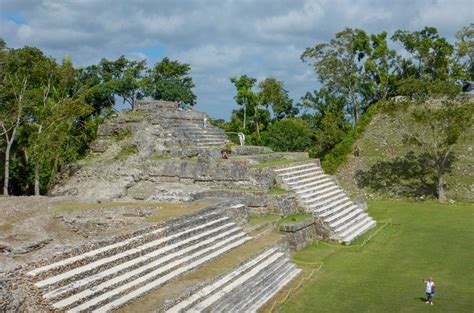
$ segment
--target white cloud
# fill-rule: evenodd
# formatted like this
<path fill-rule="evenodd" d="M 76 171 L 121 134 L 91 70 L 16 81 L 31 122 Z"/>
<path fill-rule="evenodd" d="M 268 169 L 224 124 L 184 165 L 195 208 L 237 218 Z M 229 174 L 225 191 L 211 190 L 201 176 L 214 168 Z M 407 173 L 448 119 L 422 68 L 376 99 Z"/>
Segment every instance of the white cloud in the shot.
<path fill-rule="evenodd" d="M 307 91 L 312 91 L 318 86 L 315 76 L 310 67 L 300 61 L 299 57 L 306 47 L 328 40 L 345 27 L 362 28 L 371 33 L 385 31 L 391 34 L 397 29 L 418 30 L 426 26 L 436 26 L 442 35 L 453 38 L 455 31 L 468 24 L 474 20 L 472 0 L 375 1 L 371 0 L 296 0 L 292 1 L 274 0 L 206 0 L 202 1 L 148 0 L 133 1 L 119 0 L 76 0 L 64 1 L 42 0 L 0 0 L 0 29 L 2 35 L 10 47 L 37 46 L 60 61 L 66 53 L 71 55 L 75 64 L 84 66 L 96 63 L 102 58 L 114 59 L 123 54 L 137 60 L 150 59 L 146 49 L 152 47 L 161 49 L 164 56 L 190 64 L 196 85 L 199 109 L 204 110 L 213 116 L 228 118 L 232 109 L 237 107 L 233 99 L 235 91 L 228 77 L 245 74 L 259 78 L 273 76 L 282 81 L 296 101 Z M 18 23 L 7 14 L 22 18 L 26 23 Z"/>

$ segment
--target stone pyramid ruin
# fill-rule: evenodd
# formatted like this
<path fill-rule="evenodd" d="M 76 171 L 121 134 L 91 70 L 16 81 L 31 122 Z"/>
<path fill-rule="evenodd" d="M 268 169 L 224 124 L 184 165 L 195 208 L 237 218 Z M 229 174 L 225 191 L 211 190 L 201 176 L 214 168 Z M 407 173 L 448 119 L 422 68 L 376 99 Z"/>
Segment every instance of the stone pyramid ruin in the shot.
<path fill-rule="evenodd" d="M 190 202 L 202 199 L 213 199 L 216 204 L 156 222 L 119 236 L 112 236 L 28 263 L 18 269 L 42 310 L 72 312 L 146 311 L 187 312 L 255 312 L 284 293 L 286 287 L 296 284 L 303 272 L 290 260 L 290 249 L 300 248 L 316 239 L 348 244 L 377 224 L 361 206 L 352 201 L 333 177 L 324 173 L 317 160 L 309 159 L 307 153 L 276 153 L 265 147 L 235 145 L 230 160 L 220 159 L 220 151 L 227 136 L 225 131 L 209 124 L 207 115 L 196 110 L 180 111 L 174 102 L 140 100 L 134 111 L 116 114 L 101 125 L 89 156 L 65 172 L 51 192 L 51 196 L 69 196 L 106 203 L 116 201 L 131 201 L 152 202 L 169 201 Z M 284 216 L 304 211 L 309 216 L 306 220 L 281 227 L 272 220 L 257 226 L 249 224 L 249 216 L 269 213 Z M 284 190 L 275 194 L 272 190 Z"/>

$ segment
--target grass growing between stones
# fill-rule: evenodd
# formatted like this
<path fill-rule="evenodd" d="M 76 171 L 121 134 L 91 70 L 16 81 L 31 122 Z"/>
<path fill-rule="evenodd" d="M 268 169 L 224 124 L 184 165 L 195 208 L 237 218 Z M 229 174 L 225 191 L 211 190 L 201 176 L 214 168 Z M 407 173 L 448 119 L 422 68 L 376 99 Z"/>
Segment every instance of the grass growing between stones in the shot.
<path fill-rule="evenodd" d="M 261 224 L 268 222 L 280 220 L 278 219 L 282 218 L 278 215 L 269 213 L 268 214 L 260 215 L 253 215 L 253 214 L 249 216 L 249 225 L 252 226 L 258 225 Z"/>
<path fill-rule="evenodd" d="M 391 219 L 393 225 L 382 230 L 360 250 L 337 245 L 313 245 L 293 254 L 293 258 L 303 262 L 313 263 L 324 262 L 322 269 L 287 301 L 282 308 L 283 312 L 472 312 L 474 305 L 472 294 L 472 281 L 474 281 L 474 251 L 471 246 L 474 241 L 474 205 L 446 205 L 435 203 L 420 203 L 397 201 L 370 201 L 369 212 L 377 221 Z M 424 303 L 424 285 L 421 278 L 433 277 L 437 287 L 434 307 Z M 317 265 L 297 264 L 306 271 L 305 276 Z M 366 234 L 354 243 L 354 246 L 360 243 L 371 234 Z"/>
<path fill-rule="evenodd" d="M 163 153 L 154 152 L 149 158 L 155 161 L 166 160 L 172 159 L 172 156 L 168 153 L 163 154 Z"/>
<path fill-rule="evenodd" d="M 68 212 L 80 210 L 90 210 L 103 208 L 126 207 L 155 207 L 153 206 L 159 207 L 162 203 L 140 202 L 114 202 L 94 203 L 88 202 L 90 203 L 84 202 L 63 202 L 65 203 L 60 203 L 56 205 L 55 210 L 63 212 Z"/>
<path fill-rule="evenodd" d="M 274 188 L 270 189 L 267 193 L 267 195 L 279 195 L 288 193 L 288 190 L 287 190 L 283 188 Z"/>
<path fill-rule="evenodd" d="M 5 232 L 10 231 L 13 227 L 13 225 L 11 224 L 6 223 L 8 224 L 0 224 L 0 232 Z"/>
<path fill-rule="evenodd" d="M 286 224 L 290 224 L 300 222 L 309 218 L 312 218 L 312 215 L 308 213 L 296 213 L 294 214 L 288 215 L 287 217 L 280 219 L 278 223 L 279 225 Z"/>
<path fill-rule="evenodd" d="M 310 160 L 310 158 L 304 158 L 306 159 L 290 160 L 285 159 L 273 160 L 265 161 L 249 166 L 252 168 L 266 168 L 271 167 L 284 165 L 293 163 L 297 162 L 301 162 Z"/>
<path fill-rule="evenodd" d="M 129 145 L 131 146 L 124 146 L 121 150 L 114 158 L 116 160 L 125 160 L 132 155 L 138 153 L 138 147 L 133 145 Z"/>
<path fill-rule="evenodd" d="M 55 210 L 59 212 L 67 212 L 87 210 L 101 209 L 125 207 L 132 209 L 134 208 L 147 207 L 153 207 L 157 209 L 154 214 L 145 220 L 147 222 L 159 222 L 174 217 L 190 213 L 196 210 L 204 208 L 216 203 L 209 201 L 197 201 L 193 202 L 180 203 L 158 202 L 116 202 L 94 203 L 87 203 L 75 202 L 61 203 L 56 206 Z"/>

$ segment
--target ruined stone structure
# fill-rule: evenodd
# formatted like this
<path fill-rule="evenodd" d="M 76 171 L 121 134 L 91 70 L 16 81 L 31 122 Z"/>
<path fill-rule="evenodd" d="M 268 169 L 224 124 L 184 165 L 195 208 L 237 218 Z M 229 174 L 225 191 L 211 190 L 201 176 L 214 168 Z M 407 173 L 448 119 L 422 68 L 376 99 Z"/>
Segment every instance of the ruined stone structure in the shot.
<path fill-rule="evenodd" d="M 240 247 L 257 242 L 259 238 L 279 231 L 272 222 L 262 233 L 247 226 L 249 214 L 275 213 L 283 216 L 304 211 L 312 214 L 314 219 L 283 227 L 281 233 L 238 264 L 205 282 L 186 285 L 182 294 L 172 296 L 153 310 L 173 312 L 254 312 L 277 295 L 282 288 L 293 281 L 301 272 L 289 259 L 289 247 L 300 248 L 316 238 L 348 243 L 375 225 L 374 221 L 351 201 L 333 178 L 323 173 L 317 161 L 309 160 L 306 153 L 274 153 L 266 147 L 235 147 L 232 157 L 227 160 L 220 159 L 220 149 L 227 136 L 223 130 L 203 122 L 208 116 L 198 111 L 179 111 L 176 103 L 160 101 L 138 101 L 135 111 L 116 115 L 99 127 L 97 140 L 91 148 L 94 153 L 66 172 L 52 191 L 52 195 L 72 195 L 80 199 L 103 201 L 188 201 L 211 197 L 221 203 L 194 212 L 148 226 L 139 231 L 75 249 L 25 265 L 19 271 L 43 309 L 72 312 L 105 312 L 133 305 L 150 292 L 158 292 L 186 275 Z M 283 159 L 287 165 L 272 167 L 257 167 L 261 162 Z M 286 193 L 274 195 L 271 191 L 277 187 L 287 189 Z M 280 239 L 283 233 L 288 235 L 288 240 Z"/>
<path fill-rule="evenodd" d="M 297 194 L 306 211 L 314 214 L 328 229 L 330 239 L 340 242 L 349 243 L 366 231 L 376 225 L 376 222 L 365 212 L 361 209 L 351 200 L 333 177 L 325 174 L 317 161 L 311 161 L 302 163 L 295 163 L 281 168 L 275 169 L 284 186 L 293 191 Z"/>

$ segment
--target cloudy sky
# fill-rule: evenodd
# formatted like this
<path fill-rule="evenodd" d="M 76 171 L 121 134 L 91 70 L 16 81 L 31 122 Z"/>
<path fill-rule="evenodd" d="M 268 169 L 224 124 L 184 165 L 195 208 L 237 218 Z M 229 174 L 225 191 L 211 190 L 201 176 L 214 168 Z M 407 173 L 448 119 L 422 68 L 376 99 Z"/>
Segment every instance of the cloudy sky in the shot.
<path fill-rule="evenodd" d="M 0 0 L 0 34 L 10 47 L 36 46 L 59 61 L 68 53 L 76 66 L 85 66 L 97 63 L 101 58 L 114 59 L 122 55 L 135 59 L 147 59 L 150 66 L 166 56 L 190 64 L 192 69 L 191 74 L 196 84 L 195 92 L 198 97 L 197 109 L 209 113 L 212 117 L 228 119 L 231 111 L 237 107 L 233 98 L 235 91 L 228 78 L 245 74 L 261 79 L 272 76 L 282 81 L 296 103 L 306 92 L 317 88 L 317 78 L 308 65 L 301 62 L 299 57 L 305 48 L 331 39 L 335 33 L 346 27 L 361 28 L 370 33 L 377 33 L 385 30 L 391 34 L 398 29 L 419 30 L 425 26 L 435 26 L 443 36 L 452 41 L 456 31 L 474 21 L 474 0 L 448 0 L 444 1 L 426 0 L 354 0 L 350 1 L 326 0 L 112 0 Z"/>

